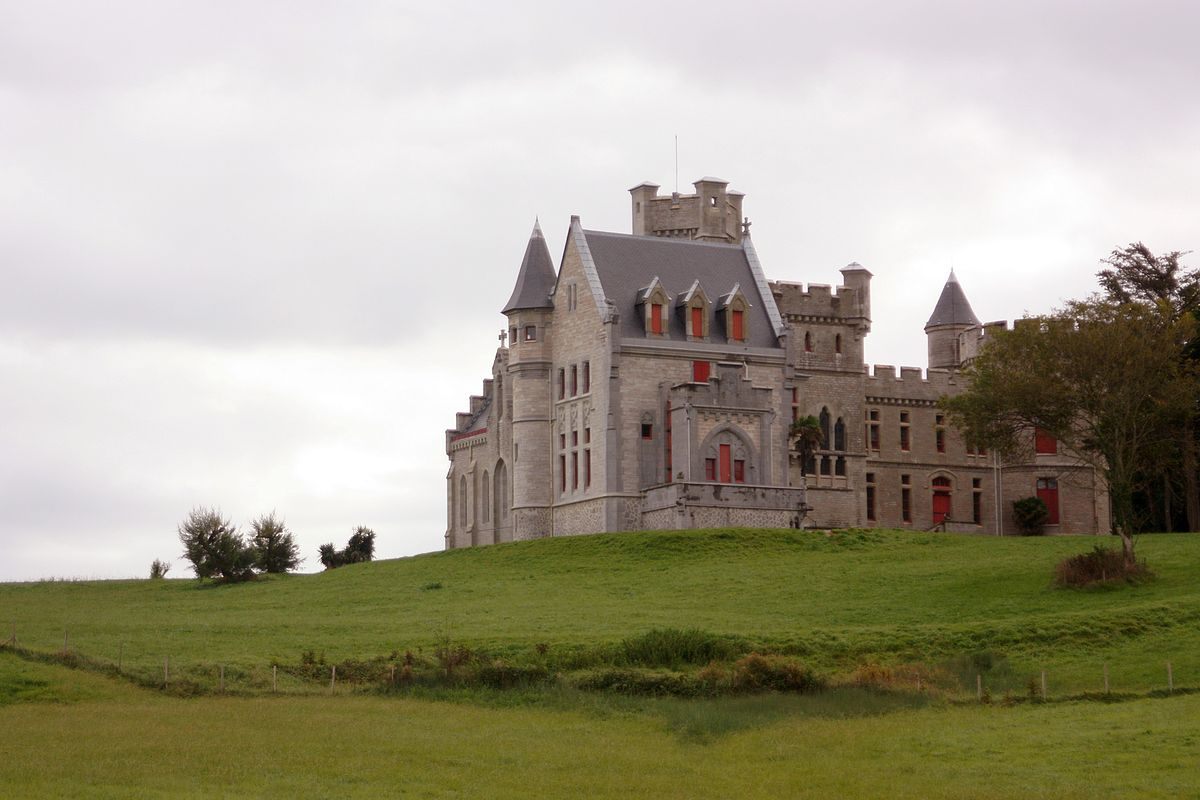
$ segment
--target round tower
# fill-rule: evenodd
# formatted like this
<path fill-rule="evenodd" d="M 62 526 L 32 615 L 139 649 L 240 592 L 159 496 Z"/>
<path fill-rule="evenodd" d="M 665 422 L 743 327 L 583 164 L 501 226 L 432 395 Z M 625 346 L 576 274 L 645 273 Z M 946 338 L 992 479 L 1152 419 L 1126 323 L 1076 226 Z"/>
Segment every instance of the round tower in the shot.
<path fill-rule="evenodd" d="M 980 324 L 958 282 L 952 269 L 934 309 L 924 329 L 927 335 L 928 368 L 956 369 L 962 364 L 962 355 L 959 351 L 959 342 L 961 333 Z"/>
<path fill-rule="evenodd" d="M 511 479 L 513 540 L 540 538 L 552 533 L 553 474 L 551 428 L 551 367 L 552 349 L 550 325 L 553 309 L 551 297 L 556 281 L 552 260 L 539 224 L 535 222 L 512 294 L 502 311 L 508 318 L 510 342 L 506 369 L 512 402 L 512 451 L 506 458 Z"/>

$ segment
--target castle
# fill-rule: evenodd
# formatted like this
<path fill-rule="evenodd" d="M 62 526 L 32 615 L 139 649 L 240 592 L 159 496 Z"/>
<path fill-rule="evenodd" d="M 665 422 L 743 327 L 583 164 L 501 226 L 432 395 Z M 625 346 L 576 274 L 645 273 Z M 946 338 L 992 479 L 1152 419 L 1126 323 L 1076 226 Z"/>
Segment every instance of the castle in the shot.
<path fill-rule="evenodd" d="M 1013 465 L 967 445 L 936 405 L 939 397 L 962 390 L 961 366 L 1005 323 L 980 324 L 952 271 L 927 323 L 928 369 L 865 366 L 863 352 L 871 321 L 870 272 L 855 262 L 842 269 L 839 287 L 766 280 L 743 216 L 744 195 L 717 178 L 701 178 L 692 194 L 660 195 L 652 182 L 631 188 L 632 234 L 589 231 L 573 216 L 558 270 L 536 223 L 504 312 L 509 322 L 483 388 L 447 433 L 447 548 L 605 531 L 718 527 L 878 527 L 1015 533 L 1011 501 L 1036 494 L 1050 509 L 1048 532 L 1108 533 L 1110 525 L 1107 493 L 1095 471 L 1079 464 L 1038 431 L 1029 459 Z M 788 442 L 791 421 L 810 414 L 819 420 L 823 443 L 805 459 Z"/>

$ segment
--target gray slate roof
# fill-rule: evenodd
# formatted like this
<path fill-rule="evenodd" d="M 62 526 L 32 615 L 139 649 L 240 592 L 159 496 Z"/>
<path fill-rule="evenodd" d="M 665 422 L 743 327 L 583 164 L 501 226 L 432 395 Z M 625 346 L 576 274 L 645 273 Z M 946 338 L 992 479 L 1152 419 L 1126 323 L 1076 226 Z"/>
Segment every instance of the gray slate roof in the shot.
<path fill-rule="evenodd" d="M 539 223 L 535 221 L 535 225 L 528 243 L 512 295 L 502 310 L 506 314 L 514 310 L 552 308 L 550 296 L 554 288 L 556 277 L 555 268 Z"/>
<path fill-rule="evenodd" d="M 925 327 L 927 328 L 942 325 L 976 325 L 980 324 L 957 280 L 952 269 L 949 277 L 944 287 L 934 310 Z"/>
<path fill-rule="evenodd" d="M 638 305 L 639 293 L 657 277 L 670 297 L 668 339 L 686 342 L 685 321 L 675 303 L 698 281 L 711 302 L 709 326 L 713 342 L 724 343 L 723 326 L 715 317 L 718 311 L 718 300 L 739 285 L 749 305 L 746 318 L 748 338 L 744 345 L 776 349 L 779 345 L 742 246 L 734 244 L 699 242 L 683 239 L 640 236 L 585 230 L 584 234 L 606 297 L 614 303 L 620 316 L 620 335 L 625 338 L 645 339 L 642 310 Z"/>

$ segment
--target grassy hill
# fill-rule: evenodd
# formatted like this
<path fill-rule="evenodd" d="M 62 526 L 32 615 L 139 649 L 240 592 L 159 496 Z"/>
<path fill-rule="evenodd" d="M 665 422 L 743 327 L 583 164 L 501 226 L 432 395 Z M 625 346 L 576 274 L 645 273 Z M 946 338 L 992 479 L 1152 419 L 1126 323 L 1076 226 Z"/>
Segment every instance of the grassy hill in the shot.
<path fill-rule="evenodd" d="M 21 645 L 45 652 L 61 649 L 65 630 L 72 650 L 134 670 L 155 671 L 167 655 L 177 667 L 210 674 L 213 664 L 229 665 L 230 681 L 261 685 L 270 661 L 296 662 L 305 650 L 323 654 L 332 661 L 427 649 L 444 640 L 516 658 L 542 644 L 557 654 L 608 645 L 655 628 L 693 628 L 745 640 L 747 647 L 792 654 L 827 672 L 847 671 L 870 660 L 893 664 L 947 662 L 973 657 L 985 666 L 1004 660 L 1006 685 L 1018 686 L 1044 668 L 1055 692 L 1098 690 L 1106 663 L 1114 689 L 1144 690 L 1165 684 L 1165 661 L 1172 660 L 1177 684 L 1200 685 L 1200 536 L 1144 535 L 1138 549 L 1159 577 L 1149 585 L 1079 592 L 1051 587 L 1050 573 L 1057 560 L 1097 544 L 1093 538 L 1003 538 L 879 531 L 716 530 L 696 532 L 643 532 L 543 540 L 350 566 L 318 575 L 285 576 L 234 586 L 201 585 L 186 579 L 0 584 L 0 625 L 13 627 Z"/>

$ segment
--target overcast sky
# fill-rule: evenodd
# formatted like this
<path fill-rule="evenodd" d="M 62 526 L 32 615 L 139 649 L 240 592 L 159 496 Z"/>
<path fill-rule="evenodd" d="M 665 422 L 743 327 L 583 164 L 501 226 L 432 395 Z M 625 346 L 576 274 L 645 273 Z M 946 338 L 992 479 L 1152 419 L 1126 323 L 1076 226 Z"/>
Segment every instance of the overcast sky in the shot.
<path fill-rule="evenodd" d="M 143 576 L 157 556 L 187 576 L 175 527 L 194 505 L 218 506 L 239 525 L 272 508 L 286 518 L 313 570 L 320 542 L 343 543 L 357 524 L 374 527 L 381 558 L 441 549 L 445 527 L 443 435 L 491 365 L 505 303 L 536 216 L 558 257 L 571 213 L 589 228 L 629 232 L 629 188 L 647 179 L 674 188 L 676 134 L 681 191 L 702 175 L 719 175 L 745 194 L 756 247 L 770 279 L 835 284 L 840 266 L 857 260 L 874 272 L 870 362 L 925 366 L 924 323 L 952 266 L 980 319 L 1012 319 L 1093 292 L 1100 257 L 1135 239 L 1158 251 L 1200 249 L 1200 7 L 1191 2 L 560 3 L 72 2 L 0 0 L 0 579 Z"/>

